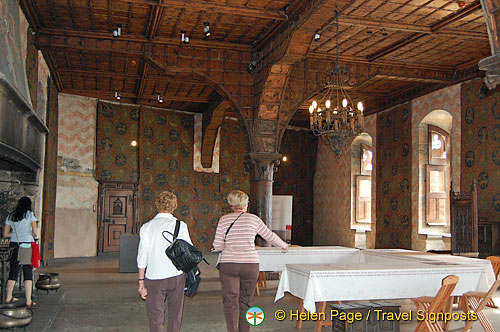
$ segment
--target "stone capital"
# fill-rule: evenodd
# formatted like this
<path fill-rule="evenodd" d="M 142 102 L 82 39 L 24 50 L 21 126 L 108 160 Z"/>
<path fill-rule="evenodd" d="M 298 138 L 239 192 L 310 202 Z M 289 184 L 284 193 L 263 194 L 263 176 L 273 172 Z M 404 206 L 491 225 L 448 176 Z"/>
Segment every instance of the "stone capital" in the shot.
<path fill-rule="evenodd" d="M 244 156 L 245 165 L 247 169 L 251 174 L 251 181 L 273 181 L 273 174 L 280 162 L 281 158 L 281 154 L 277 153 L 263 152 L 250 152 Z"/>

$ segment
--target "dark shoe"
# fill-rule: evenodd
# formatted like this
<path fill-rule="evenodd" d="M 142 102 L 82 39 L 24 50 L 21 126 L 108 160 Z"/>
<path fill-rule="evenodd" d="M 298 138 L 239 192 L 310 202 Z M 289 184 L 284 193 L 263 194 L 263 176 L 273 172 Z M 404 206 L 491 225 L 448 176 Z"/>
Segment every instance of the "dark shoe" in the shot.
<path fill-rule="evenodd" d="M 29 305 L 26 306 L 30 309 L 37 309 L 37 303 L 33 301 L 31 301 L 33 302 Z"/>

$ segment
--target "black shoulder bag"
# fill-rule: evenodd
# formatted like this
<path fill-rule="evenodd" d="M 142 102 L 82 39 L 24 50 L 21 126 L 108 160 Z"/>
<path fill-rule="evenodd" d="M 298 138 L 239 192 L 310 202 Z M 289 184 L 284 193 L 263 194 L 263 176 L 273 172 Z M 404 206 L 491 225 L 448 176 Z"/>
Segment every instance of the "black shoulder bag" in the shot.
<path fill-rule="evenodd" d="M 228 228 L 225 233 L 224 239 L 224 243 L 225 242 L 227 235 L 234 224 L 244 212 L 242 212 L 231 224 Z M 220 257 L 220 253 L 219 256 L 216 266 L 217 269 L 220 270 L 220 261 L 219 263 Z"/>
<path fill-rule="evenodd" d="M 162 235 L 165 239 L 171 243 L 165 251 L 166 254 L 172 262 L 177 269 L 187 273 L 197 266 L 204 259 L 202 253 L 196 248 L 184 240 L 177 238 L 179 233 L 180 225 L 180 221 L 176 219 L 176 224 L 174 234 L 167 231 L 163 231 Z M 165 233 L 167 233 L 173 236 L 173 240 L 171 241 L 166 238 Z"/>

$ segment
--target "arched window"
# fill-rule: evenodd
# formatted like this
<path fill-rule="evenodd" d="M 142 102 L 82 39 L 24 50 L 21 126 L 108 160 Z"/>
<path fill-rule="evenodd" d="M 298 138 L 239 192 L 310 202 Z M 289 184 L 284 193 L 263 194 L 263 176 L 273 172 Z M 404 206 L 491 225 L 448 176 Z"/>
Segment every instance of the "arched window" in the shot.
<path fill-rule="evenodd" d="M 372 175 L 373 165 L 372 161 L 373 155 L 373 151 L 371 147 L 365 144 L 360 144 L 360 174 L 356 176 L 356 185 L 355 190 L 356 194 L 356 198 L 355 221 L 359 223 L 371 223 L 371 205 L 372 197 L 371 193 L 372 187 Z"/>
<path fill-rule="evenodd" d="M 450 149 L 449 134 L 444 130 L 432 125 L 428 125 L 428 140 L 429 162 L 426 168 L 426 221 L 428 225 L 442 225 L 447 226 L 449 222 L 449 195 L 448 197 L 450 177 L 449 175 L 450 155 Z"/>
<path fill-rule="evenodd" d="M 372 186 L 372 176 L 374 152 L 372 146 L 372 139 L 369 134 L 363 133 L 354 139 L 351 145 L 351 228 L 361 231 L 371 230 L 372 214 Z"/>

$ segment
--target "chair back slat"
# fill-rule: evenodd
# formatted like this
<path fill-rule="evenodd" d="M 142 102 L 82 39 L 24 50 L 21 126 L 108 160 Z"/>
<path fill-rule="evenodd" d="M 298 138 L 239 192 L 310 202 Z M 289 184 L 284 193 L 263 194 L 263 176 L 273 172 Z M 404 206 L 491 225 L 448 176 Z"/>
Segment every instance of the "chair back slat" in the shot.
<path fill-rule="evenodd" d="M 451 275 L 442 280 L 442 285 L 440 289 L 434 298 L 428 310 L 430 312 L 438 312 L 442 311 L 450 299 L 450 297 L 457 284 L 459 280 L 459 276 Z"/>
<path fill-rule="evenodd" d="M 497 276 L 499 274 L 500 270 L 500 257 L 496 256 L 489 256 L 485 258 L 490 261 L 492 265 L 494 273 Z"/>

